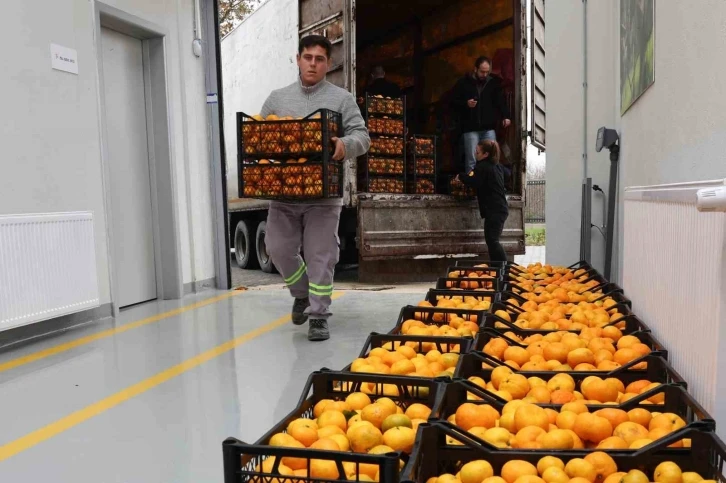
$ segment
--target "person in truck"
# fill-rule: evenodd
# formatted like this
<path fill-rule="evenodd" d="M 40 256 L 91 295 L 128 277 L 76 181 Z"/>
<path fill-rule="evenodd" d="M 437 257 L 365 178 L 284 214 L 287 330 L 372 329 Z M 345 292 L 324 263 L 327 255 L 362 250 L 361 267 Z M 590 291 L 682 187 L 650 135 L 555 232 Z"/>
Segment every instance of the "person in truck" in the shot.
<path fill-rule="evenodd" d="M 485 140 L 497 141 L 495 131 L 500 121 L 502 126 L 506 128 L 511 124 L 509 110 L 504 97 L 500 78 L 491 75 L 491 60 L 484 56 L 476 59 L 473 72 L 467 74 L 456 83 L 452 93 L 452 107 L 457 114 L 462 135 L 461 142 L 464 155 L 466 173 L 472 171 L 476 164 L 475 151 L 479 142 Z"/>
<path fill-rule="evenodd" d="M 371 70 L 371 81 L 366 90 L 367 93 L 372 96 L 378 95 L 393 98 L 400 97 L 402 93 L 400 87 L 395 83 L 386 79 L 386 73 L 383 67 L 378 65 Z"/>
<path fill-rule="evenodd" d="M 281 274 L 293 297 L 292 322 L 296 325 L 302 325 L 309 319 L 308 340 L 322 341 L 330 338 L 328 322 L 333 291 L 334 270 L 339 258 L 338 228 L 342 207 L 341 197 L 301 202 L 270 202 L 265 242 L 272 261 Z M 297 58 L 299 78 L 289 86 L 273 91 L 266 100 L 261 110 L 263 118 L 273 113 L 279 117 L 305 117 L 320 109 L 327 109 L 341 113 L 345 136 L 332 138 L 334 145 L 333 160 L 337 162 L 356 158 L 366 153 L 370 145 L 369 134 L 353 95 L 327 81 L 326 75 L 330 67 L 332 44 L 323 36 L 311 35 L 300 39 Z M 305 259 L 300 256 L 301 246 Z"/>
<path fill-rule="evenodd" d="M 491 262 L 507 262 L 506 253 L 499 240 L 503 232 L 504 225 L 508 216 L 508 206 L 505 187 L 508 183 L 507 174 L 500 163 L 500 151 L 497 141 L 483 140 L 477 144 L 475 150 L 476 164 L 474 169 L 462 175 L 457 175 L 457 179 L 465 185 L 476 190 L 480 214 L 484 221 L 484 234 Z"/>

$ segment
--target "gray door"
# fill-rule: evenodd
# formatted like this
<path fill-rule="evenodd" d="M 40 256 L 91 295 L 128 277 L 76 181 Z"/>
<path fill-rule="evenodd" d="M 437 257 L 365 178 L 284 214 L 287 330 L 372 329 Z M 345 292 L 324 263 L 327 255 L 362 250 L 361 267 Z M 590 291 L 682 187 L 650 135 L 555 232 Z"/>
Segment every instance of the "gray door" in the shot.
<path fill-rule="evenodd" d="M 157 295 L 149 156 L 148 148 L 142 41 L 105 28 L 101 32 L 107 132 L 108 161 L 110 174 L 111 211 L 113 228 L 112 241 L 118 306 L 123 307 L 155 299 Z"/>

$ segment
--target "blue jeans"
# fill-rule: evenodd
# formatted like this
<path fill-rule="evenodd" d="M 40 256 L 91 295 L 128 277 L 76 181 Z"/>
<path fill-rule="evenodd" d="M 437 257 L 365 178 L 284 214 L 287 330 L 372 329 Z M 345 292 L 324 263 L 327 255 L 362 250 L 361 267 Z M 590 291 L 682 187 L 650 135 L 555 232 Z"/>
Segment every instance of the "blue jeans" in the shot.
<path fill-rule="evenodd" d="M 481 141 L 486 140 L 496 141 L 496 134 L 494 130 L 489 130 L 487 131 L 477 131 L 464 133 L 462 136 L 462 141 L 465 158 L 465 169 L 467 173 L 474 169 L 476 162 L 475 153 L 477 144 Z"/>

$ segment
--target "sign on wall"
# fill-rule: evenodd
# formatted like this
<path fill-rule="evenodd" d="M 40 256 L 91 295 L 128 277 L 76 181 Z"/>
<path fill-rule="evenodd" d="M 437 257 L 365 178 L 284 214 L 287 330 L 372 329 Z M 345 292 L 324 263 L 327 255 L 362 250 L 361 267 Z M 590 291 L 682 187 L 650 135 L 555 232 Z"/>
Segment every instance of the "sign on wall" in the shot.
<path fill-rule="evenodd" d="M 55 44 L 51 44 L 51 63 L 53 69 L 71 73 L 78 75 L 78 68 L 77 51 L 73 49 L 68 48 Z"/>
<path fill-rule="evenodd" d="M 622 116 L 655 81 L 655 59 L 654 55 L 655 43 L 655 0 L 620 0 L 620 62 L 621 114 Z"/>

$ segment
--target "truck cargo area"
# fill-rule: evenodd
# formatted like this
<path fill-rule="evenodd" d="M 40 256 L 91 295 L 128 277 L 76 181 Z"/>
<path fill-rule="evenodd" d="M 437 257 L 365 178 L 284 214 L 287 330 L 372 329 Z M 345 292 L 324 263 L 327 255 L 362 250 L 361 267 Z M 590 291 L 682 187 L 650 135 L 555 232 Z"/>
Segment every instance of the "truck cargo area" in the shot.
<path fill-rule="evenodd" d="M 339 230 L 341 242 L 341 263 L 358 263 L 360 281 L 383 282 L 426 280 L 441 270 L 447 259 L 465 256 L 486 256 L 487 250 L 482 222 L 476 200 L 451 197 L 450 180 L 464 169 L 463 154 L 459 144 L 461 132 L 451 106 L 452 89 L 459 79 L 472 71 L 475 59 L 483 54 L 492 60 L 492 74 L 500 77 L 512 124 L 496 132 L 502 150 L 503 162 L 512 169 L 512 181 L 508 187 L 509 215 L 500 241 L 510 257 L 524 253 L 524 179 L 526 168 L 526 82 L 523 76 L 524 52 L 522 40 L 526 24 L 522 5 L 515 0 L 397 1 L 387 2 L 385 10 L 374 0 L 340 1 L 298 0 L 298 36 L 317 34 L 326 36 L 333 44 L 328 81 L 352 91 L 360 103 L 365 98 L 372 68 L 379 65 L 385 69 L 387 79 L 398 84 L 406 98 L 406 119 L 408 135 L 436 135 L 437 170 L 435 195 L 369 193 L 361 178 L 365 160 L 350 161 L 346 171 L 343 213 Z M 238 267 L 275 270 L 263 249 L 267 201 L 240 198 L 230 194 L 228 206 L 231 243 Z M 231 40 L 241 49 L 277 39 L 261 39 L 254 15 L 239 27 L 244 30 Z M 270 92 L 254 84 L 254 93 L 264 99 Z M 228 153 L 228 176 L 238 176 L 235 169 Z M 282 8 L 282 1 L 270 0 L 265 8 Z M 238 69 L 240 79 L 248 69 Z M 244 110 L 243 106 L 233 106 L 234 111 Z M 236 135 L 226 127 L 227 136 Z M 406 270 L 399 269 L 404 259 Z M 235 182 L 227 183 L 235 190 Z"/>

